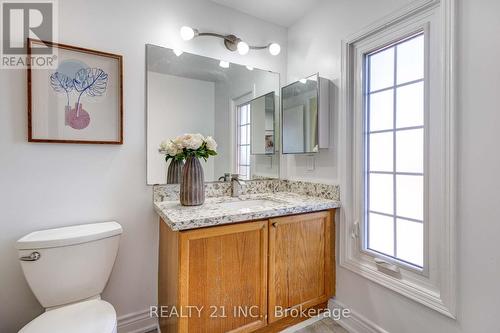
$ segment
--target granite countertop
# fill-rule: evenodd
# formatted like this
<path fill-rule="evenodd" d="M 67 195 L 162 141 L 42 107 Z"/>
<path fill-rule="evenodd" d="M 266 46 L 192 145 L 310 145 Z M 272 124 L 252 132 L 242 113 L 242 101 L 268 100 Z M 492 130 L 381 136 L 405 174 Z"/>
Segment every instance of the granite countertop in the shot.
<path fill-rule="evenodd" d="M 207 198 L 204 204 L 200 206 L 190 206 L 192 207 L 181 206 L 178 200 L 174 201 L 162 201 L 154 203 L 155 210 L 169 226 L 173 231 L 192 229 L 198 228 L 266 218 L 309 212 L 325 210 L 340 207 L 340 201 L 287 192 L 277 192 L 273 193 L 253 194 L 244 195 L 236 198 L 227 196 Z M 238 207 L 238 202 L 242 202 L 247 200 L 266 200 L 266 202 L 258 202 L 252 207 Z M 236 204 L 226 204 L 236 202 Z"/>

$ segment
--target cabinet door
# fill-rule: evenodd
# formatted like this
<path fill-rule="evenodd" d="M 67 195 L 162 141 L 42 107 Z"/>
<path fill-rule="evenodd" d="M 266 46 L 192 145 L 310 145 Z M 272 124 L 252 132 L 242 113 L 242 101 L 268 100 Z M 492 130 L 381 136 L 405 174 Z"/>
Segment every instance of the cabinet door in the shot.
<path fill-rule="evenodd" d="M 207 333 L 228 332 L 250 332 L 267 324 L 267 265 L 268 243 L 268 221 L 260 221 L 241 224 L 215 227 L 184 232 L 180 233 L 180 269 L 179 304 L 181 309 L 185 309 L 184 314 L 179 321 L 179 332 Z M 187 312 L 187 306 L 191 306 L 191 313 Z"/>
<path fill-rule="evenodd" d="M 307 308 L 325 302 L 332 296 L 333 288 L 333 280 L 332 235 L 332 211 L 319 212 L 271 219 L 269 233 L 269 322 L 273 322 L 282 318 L 285 310 L 298 307 Z"/>

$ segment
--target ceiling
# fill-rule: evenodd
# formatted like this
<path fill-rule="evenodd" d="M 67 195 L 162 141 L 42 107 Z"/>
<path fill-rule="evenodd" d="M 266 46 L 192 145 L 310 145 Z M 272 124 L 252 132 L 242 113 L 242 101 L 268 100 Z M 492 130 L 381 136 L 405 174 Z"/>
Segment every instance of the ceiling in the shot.
<path fill-rule="evenodd" d="M 321 0 L 210 0 L 212 1 L 258 18 L 273 23 L 286 27 L 290 27 L 292 25 L 305 15 L 308 11 L 316 5 Z"/>

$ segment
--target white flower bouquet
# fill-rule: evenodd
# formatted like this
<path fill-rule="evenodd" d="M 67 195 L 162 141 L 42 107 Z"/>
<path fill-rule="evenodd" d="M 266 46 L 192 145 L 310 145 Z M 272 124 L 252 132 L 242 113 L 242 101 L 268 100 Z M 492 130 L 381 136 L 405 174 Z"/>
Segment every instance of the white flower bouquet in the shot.
<path fill-rule="evenodd" d="M 161 142 L 159 150 L 160 153 L 165 154 L 165 160 L 174 159 L 172 160 L 181 161 L 191 157 L 202 158 L 206 161 L 211 156 L 217 155 L 216 148 L 217 150 L 217 142 L 210 136 L 205 137 L 199 133 L 193 134 L 189 133 Z"/>

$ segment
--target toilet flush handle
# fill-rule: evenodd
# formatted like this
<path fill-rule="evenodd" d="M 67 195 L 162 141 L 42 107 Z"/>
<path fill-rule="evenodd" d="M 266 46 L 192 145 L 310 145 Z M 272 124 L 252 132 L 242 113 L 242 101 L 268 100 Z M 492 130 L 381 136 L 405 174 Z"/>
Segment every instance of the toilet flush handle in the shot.
<path fill-rule="evenodd" d="M 40 259 L 41 255 L 39 252 L 35 251 L 36 252 L 33 252 L 29 255 L 28 256 L 24 256 L 20 257 L 20 260 L 23 261 L 36 261 Z"/>

